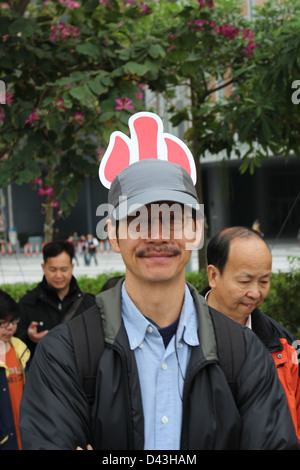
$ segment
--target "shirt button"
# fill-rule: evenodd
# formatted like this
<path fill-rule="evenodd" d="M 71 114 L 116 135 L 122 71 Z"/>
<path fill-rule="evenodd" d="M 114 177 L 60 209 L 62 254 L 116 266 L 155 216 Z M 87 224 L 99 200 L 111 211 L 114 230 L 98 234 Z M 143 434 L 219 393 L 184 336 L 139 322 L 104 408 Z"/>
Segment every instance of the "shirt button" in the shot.
<path fill-rule="evenodd" d="M 280 359 L 282 358 L 282 354 L 278 354 L 277 356 L 279 360 Z"/>
<path fill-rule="evenodd" d="M 144 345 L 142 342 L 138 347 L 141 349 L 145 346 Z"/>
<path fill-rule="evenodd" d="M 148 332 L 151 333 L 153 332 L 153 328 L 150 326 L 148 326 L 147 329 Z"/>
<path fill-rule="evenodd" d="M 166 370 L 168 367 L 166 362 L 163 362 L 161 368 L 164 370 Z"/>
<path fill-rule="evenodd" d="M 178 343 L 177 347 L 179 348 L 183 348 L 183 344 L 182 343 Z"/>
<path fill-rule="evenodd" d="M 167 416 L 163 416 L 161 420 L 163 424 L 167 424 L 168 422 L 168 417 Z"/>

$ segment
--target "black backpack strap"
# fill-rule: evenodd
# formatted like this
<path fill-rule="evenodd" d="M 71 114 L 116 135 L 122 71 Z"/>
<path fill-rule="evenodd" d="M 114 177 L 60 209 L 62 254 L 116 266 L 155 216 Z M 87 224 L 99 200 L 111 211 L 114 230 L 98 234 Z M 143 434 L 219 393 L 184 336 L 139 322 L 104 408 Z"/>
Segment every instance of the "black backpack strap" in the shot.
<path fill-rule="evenodd" d="M 92 404 L 94 400 L 95 393 L 96 379 L 98 364 L 105 347 L 103 328 L 99 308 L 95 305 L 68 322 L 68 326 L 70 330 L 74 351 L 77 369 L 80 381 L 85 391 L 89 403 Z"/>
<path fill-rule="evenodd" d="M 239 324 L 230 319 L 218 311 L 210 307 L 209 306 L 215 332 L 219 362 L 222 369 L 226 377 L 234 398 L 236 398 L 237 378 L 245 359 L 245 343 L 242 329 Z"/>

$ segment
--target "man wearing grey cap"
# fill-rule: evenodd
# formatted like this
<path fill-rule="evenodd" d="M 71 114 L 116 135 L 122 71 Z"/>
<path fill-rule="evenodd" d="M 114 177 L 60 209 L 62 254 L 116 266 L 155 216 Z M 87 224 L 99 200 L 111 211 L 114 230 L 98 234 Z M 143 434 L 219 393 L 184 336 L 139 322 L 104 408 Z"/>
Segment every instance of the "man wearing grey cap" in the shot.
<path fill-rule="evenodd" d="M 279 383 L 272 359 L 258 339 L 251 331 L 234 322 L 234 328 L 244 337 L 245 357 L 238 376 L 236 397 L 233 395 L 224 372 L 220 366 L 212 313 L 206 302 L 185 279 L 185 267 L 190 258 L 191 250 L 201 244 L 202 214 L 192 179 L 180 165 L 157 159 L 144 159 L 130 165 L 115 177 L 109 191 L 110 218 L 107 222 L 107 228 L 114 251 L 122 254 L 127 273 L 113 288 L 99 294 L 96 299 L 103 326 L 105 347 L 97 366 L 95 397 L 91 410 L 79 379 L 74 356 L 74 348 L 67 324 L 51 331 L 37 349 L 25 389 L 21 411 L 21 428 L 23 449 L 59 449 L 92 448 L 96 450 L 142 450 L 297 449 L 298 443 L 282 389 Z"/>

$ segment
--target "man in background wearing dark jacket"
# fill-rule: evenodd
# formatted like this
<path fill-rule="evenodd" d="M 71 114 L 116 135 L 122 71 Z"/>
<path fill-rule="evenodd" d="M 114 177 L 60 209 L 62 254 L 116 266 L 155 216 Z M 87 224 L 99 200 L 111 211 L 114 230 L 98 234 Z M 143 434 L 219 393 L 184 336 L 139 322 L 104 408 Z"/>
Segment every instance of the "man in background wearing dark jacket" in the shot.
<path fill-rule="evenodd" d="M 43 262 L 42 267 L 44 274 L 43 280 L 33 290 L 29 291 L 21 298 L 19 303 L 21 316 L 16 335 L 25 342 L 33 354 L 37 344 L 53 327 L 84 311 L 95 303 L 94 296 L 90 294 L 85 294 L 81 291 L 73 274 L 73 266 L 74 248 L 71 242 L 65 241 L 54 241 L 45 245 L 43 249 Z"/>
<path fill-rule="evenodd" d="M 223 230 L 213 237 L 208 244 L 207 249 L 208 274 L 209 286 L 200 293 L 206 297 L 208 304 L 233 320 L 250 328 L 259 337 L 271 354 L 276 365 L 279 378 L 284 388 L 298 439 L 300 440 L 300 387 L 298 358 L 296 350 L 293 346 L 294 339 L 291 333 L 273 319 L 262 313 L 258 308 L 267 296 L 270 286 L 272 259 L 270 251 L 266 243 L 258 233 L 245 227 L 232 227 Z"/>

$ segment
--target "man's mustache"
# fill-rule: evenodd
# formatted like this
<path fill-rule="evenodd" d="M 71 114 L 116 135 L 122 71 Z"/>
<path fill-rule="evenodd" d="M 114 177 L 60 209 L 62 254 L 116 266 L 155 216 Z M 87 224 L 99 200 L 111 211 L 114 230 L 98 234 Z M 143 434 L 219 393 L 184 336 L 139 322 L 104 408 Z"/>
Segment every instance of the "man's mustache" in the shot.
<path fill-rule="evenodd" d="M 167 246 L 154 247 L 149 246 L 141 249 L 136 252 L 136 256 L 139 257 L 143 257 L 150 254 L 158 254 L 165 253 L 169 255 L 176 256 L 180 254 L 180 250 L 178 248 L 171 246 L 169 246 L 165 245 Z"/>

